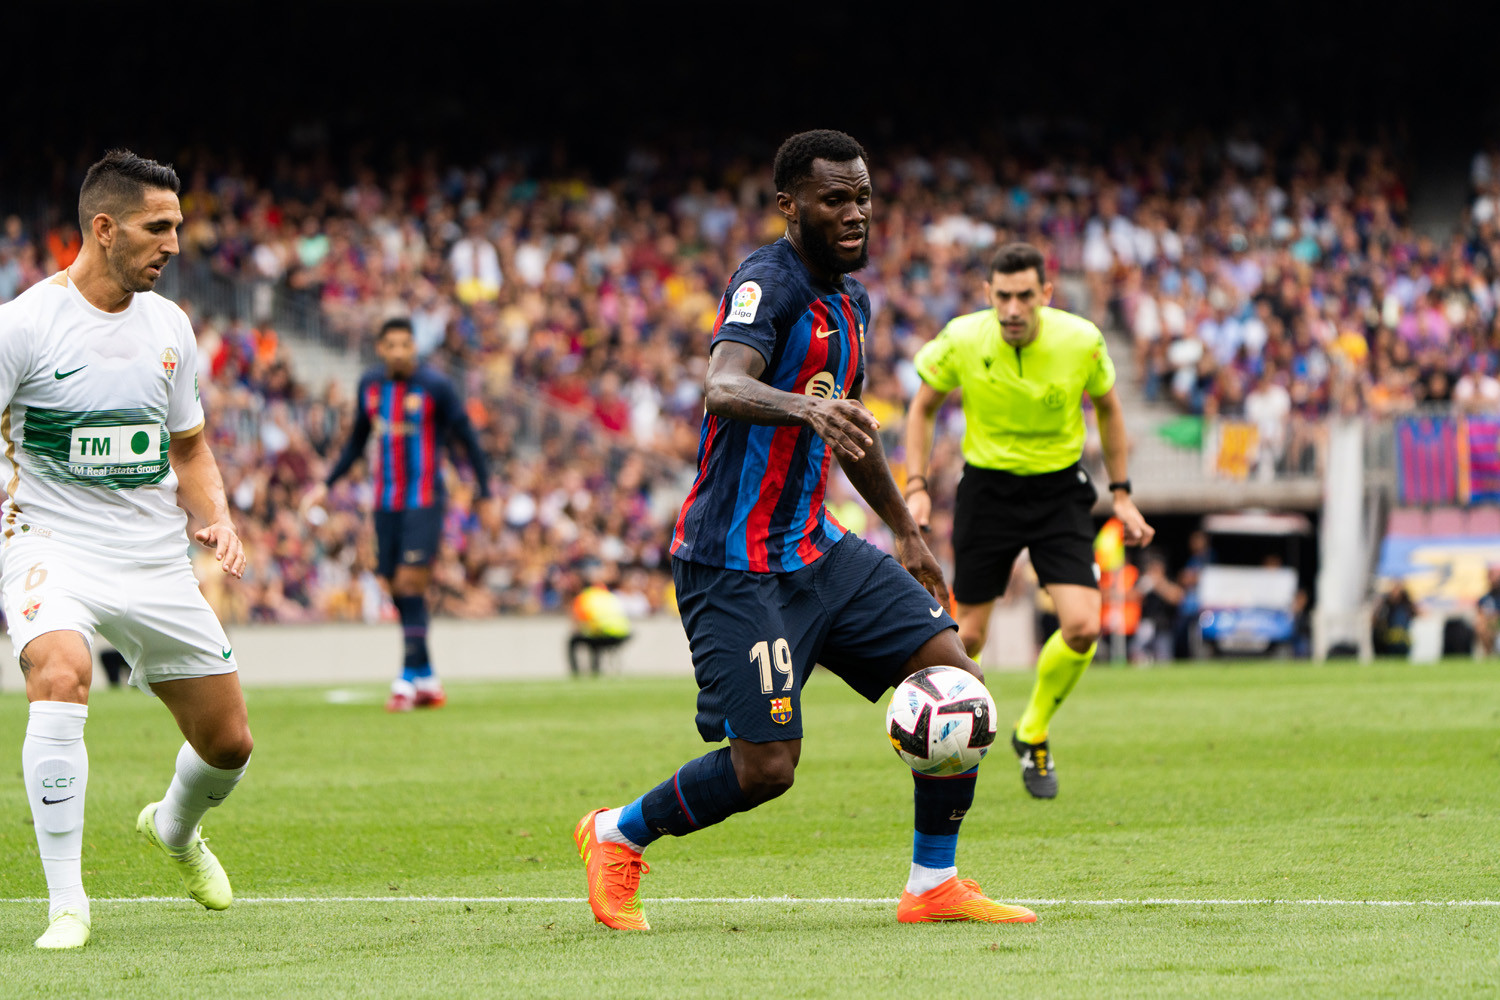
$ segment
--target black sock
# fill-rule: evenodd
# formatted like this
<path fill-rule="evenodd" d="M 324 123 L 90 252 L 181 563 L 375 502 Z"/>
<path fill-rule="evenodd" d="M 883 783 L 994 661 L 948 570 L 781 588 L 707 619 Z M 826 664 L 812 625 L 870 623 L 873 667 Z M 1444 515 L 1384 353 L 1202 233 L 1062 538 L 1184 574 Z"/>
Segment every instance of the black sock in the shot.
<path fill-rule="evenodd" d="M 963 820 L 974 799 L 977 777 L 977 767 L 968 772 L 950 777 L 931 777 L 914 772 L 915 831 L 913 845 L 913 862 L 927 868 L 942 869 L 954 867 L 958 834 Z"/>
<path fill-rule="evenodd" d="M 394 597 L 393 602 L 397 609 L 402 624 L 404 652 L 402 676 L 408 682 L 433 674 L 427 644 L 429 616 L 424 595 Z"/>
<path fill-rule="evenodd" d="M 625 837 L 642 847 L 663 835 L 681 836 L 717 823 L 736 813 L 748 809 L 748 803 L 735 774 L 729 747 L 723 747 L 683 765 L 674 775 L 624 808 L 617 826 Z"/>

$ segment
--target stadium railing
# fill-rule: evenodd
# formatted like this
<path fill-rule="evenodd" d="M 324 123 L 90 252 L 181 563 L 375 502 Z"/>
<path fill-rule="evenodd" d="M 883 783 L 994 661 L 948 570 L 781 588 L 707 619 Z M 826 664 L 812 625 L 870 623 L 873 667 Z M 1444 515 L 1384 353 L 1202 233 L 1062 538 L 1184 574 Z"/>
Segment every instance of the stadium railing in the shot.
<path fill-rule="evenodd" d="M 206 259 L 183 256 L 164 272 L 156 290 L 174 301 L 191 304 L 199 314 L 229 321 L 243 320 L 259 325 L 270 325 L 281 333 L 290 334 L 334 350 L 357 350 L 367 362 L 369 351 L 332 327 L 315 296 L 301 294 L 272 281 L 256 281 L 219 272 Z"/>

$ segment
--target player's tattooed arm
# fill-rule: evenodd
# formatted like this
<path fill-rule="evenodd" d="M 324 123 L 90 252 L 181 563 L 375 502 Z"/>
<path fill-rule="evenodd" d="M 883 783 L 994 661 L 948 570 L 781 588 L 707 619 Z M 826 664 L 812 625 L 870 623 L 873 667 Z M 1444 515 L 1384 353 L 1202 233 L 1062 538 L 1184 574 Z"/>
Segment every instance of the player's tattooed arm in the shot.
<path fill-rule="evenodd" d="M 809 427 L 831 447 L 841 462 L 862 460 L 875 442 L 879 424 L 874 415 L 855 399 L 826 399 L 778 390 L 759 380 L 766 367 L 766 359 L 754 347 L 726 339 L 713 347 L 705 387 L 705 404 L 707 413 L 756 424 L 786 426 L 801 425 Z"/>
<path fill-rule="evenodd" d="M 850 459 L 840 454 L 839 462 L 851 483 L 893 533 L 898 561 L 931 593 L 946 607 L 948 600 L 948 590 L 940 567 L 927 545 L 907 504 L 898 491 L 877 434 L 860 459 Z M 862 382 L 850 393 L 851 400 L 858 400 L 862 392 Z"/>

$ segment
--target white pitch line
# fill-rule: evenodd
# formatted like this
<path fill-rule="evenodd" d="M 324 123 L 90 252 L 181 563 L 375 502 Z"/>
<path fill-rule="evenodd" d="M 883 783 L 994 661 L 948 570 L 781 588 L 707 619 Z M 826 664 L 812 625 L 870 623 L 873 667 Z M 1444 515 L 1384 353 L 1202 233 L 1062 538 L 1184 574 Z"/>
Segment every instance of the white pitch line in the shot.
<path fill-rule="evenodd" d="M 1006 900 L 1018 904 L 1048 906 L 1299 906 L 1390 907 L 1500 907 L 1500 900 L 1352 900 L 1330 899 L 1179 899 L 1172 898 L 1112 899 L 1071 899 L 1039 898 Z M 285 896 L 236 898 L 235 902 L 243 904 L 374 903 L 587 903 L 586 897 L 536 896 L 350 896 L 328 897 Z M 646 897 L 650 903 L 739 904 L 750 903 L 888 905 L 898 902 L 896 898 L 757 896 L 742 897 Z M 187 903 L 186 897 L 141 896 L 137 897 L 95 897 L 91 904 Z M 0 898 L 0 904 L 39 904 L 48 902 L 47 898 Z"/>

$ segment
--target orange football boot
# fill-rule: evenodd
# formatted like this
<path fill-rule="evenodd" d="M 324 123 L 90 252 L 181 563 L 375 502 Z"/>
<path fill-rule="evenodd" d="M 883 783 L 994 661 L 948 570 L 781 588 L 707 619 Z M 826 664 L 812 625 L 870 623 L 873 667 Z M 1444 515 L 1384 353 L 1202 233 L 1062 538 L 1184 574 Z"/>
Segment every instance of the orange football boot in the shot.
<path fill-rule="evenodd" d="M 1036 914 L 1025 907 L 996 903 L 984 895 L 975 880 L 960 880 L 956 876 L 921 895 L 904 892 L 898 904 L 898 921 L 905 923 L 951 921 L 968 921 L 1002 923 L 1028 923 L 1037 921 Z"/>
<path fill-rule="evenodd" d="M 650 870 L 641 855 L 623 844 L 598 841 L 595 831 L 595 818 L 602 808 L 591 811 L 580 820 L 575 829 L 574 839 L 586 868 L 590 906 L 598 922 L 618 930 L 649 930 L 650 926 L 643 915 L 638 895 L 640 875 Z"/>

